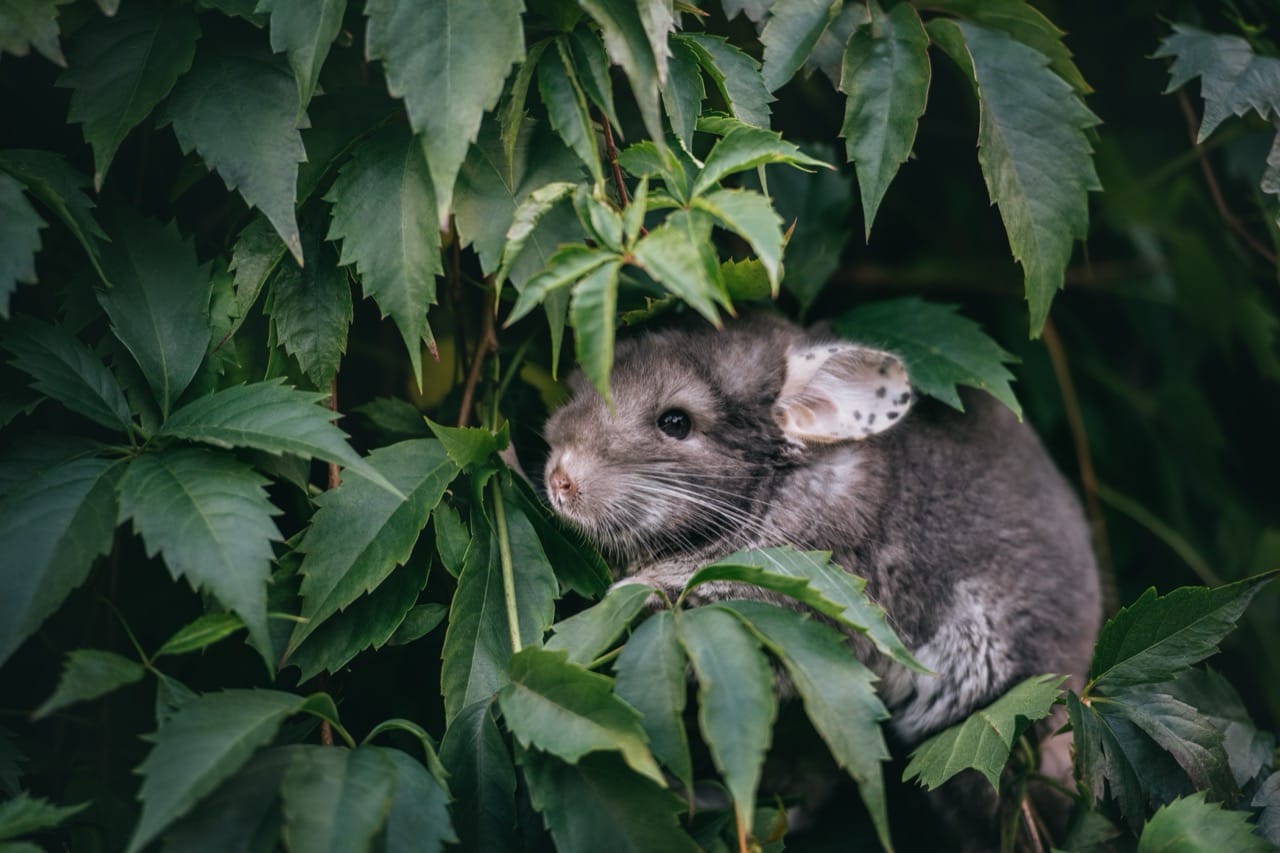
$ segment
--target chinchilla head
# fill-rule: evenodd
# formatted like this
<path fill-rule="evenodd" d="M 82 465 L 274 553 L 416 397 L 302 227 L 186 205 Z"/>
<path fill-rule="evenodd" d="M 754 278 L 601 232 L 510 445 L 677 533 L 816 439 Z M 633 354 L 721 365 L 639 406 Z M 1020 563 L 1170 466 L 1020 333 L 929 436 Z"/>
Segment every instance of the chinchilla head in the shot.
<path fill-rule="evenodd" d="M 762 540 L 775 545 L 799 540 L 794 531 L 771 529 L 770 503 L 792 478 L 804 478 L 811 463 L 839 446 L 868 439 L 901 421 L 913 401 L 906 372 L 898 358 L 884 352 L 815 336 L 772 314 L 755 314 L 727 322 L 721 331 L 701 322 L 645 332 L 618 342 L 611 380 L 612 409 L 580 373 L 571 378 L 572 398 L 548 420 L 544 433 L 551 451 L 543 475 L 551 506 L 613 559 L 624 564 L 704 551 L 723 544 L 725 551 Z"/>

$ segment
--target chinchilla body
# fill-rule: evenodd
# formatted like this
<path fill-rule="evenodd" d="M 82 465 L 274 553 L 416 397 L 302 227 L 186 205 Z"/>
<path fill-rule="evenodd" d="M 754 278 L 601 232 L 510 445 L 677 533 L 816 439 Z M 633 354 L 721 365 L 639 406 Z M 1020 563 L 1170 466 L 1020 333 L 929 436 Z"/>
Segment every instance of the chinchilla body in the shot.
<path fill-rule="evenodd" d="M 909 744 L 961 719 L 1031 674 L 1056 673 L 1079 678 L 1086 671 L 1101 612 L 1097 570 L 1080 504 L 1029 427 L 985 393 L 963 394 L 964 413 L 916 395 L 898 358 L 761 314 L 729 322 L 722 331 L 690 323 L 640 335 L 618 343 L 612 377 L 613 409 L 580 377 L 573 380 L 575 395 L 547 421 L 546 491 L 553 508 L 601 547 L 622 577 L 647 580 L 675 592 L 698 567 L 741 548 L 785 545 L 829 552 L 843 568 L 867 579 L 867 593 L 884 608 L 895 631 L 933 675 L 910 672 L 881 658 L 855 635 L 856 652 L 877 671 L 896 735 Z M 709 586 L 701 600 L 743 596 L 744 586 Z"/>

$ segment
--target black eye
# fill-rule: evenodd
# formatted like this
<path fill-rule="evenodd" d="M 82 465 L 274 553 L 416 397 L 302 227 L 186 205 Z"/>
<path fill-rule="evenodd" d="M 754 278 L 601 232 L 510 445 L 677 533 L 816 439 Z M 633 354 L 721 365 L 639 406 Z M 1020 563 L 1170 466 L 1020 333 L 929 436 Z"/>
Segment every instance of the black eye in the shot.
<path fill-rule="evenodd" d="M 662 413 L 657 420 L 657 425 L 660 430 L 667 435 L 678 440 L 683 440 L 688 436 L 691 430 L 691 419 L 687 413 L 679 409 L 671 409 Z"/>

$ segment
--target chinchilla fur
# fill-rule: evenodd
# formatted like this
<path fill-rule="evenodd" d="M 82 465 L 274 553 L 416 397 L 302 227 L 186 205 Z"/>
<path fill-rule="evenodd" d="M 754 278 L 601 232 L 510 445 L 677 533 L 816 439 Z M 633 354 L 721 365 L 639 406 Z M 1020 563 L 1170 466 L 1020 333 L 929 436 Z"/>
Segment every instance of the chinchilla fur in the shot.
<path fill-rule="evenodd" d="M 573 379 L 574 396 L 547 421 L 546 491 L 553 508 L 602 548 L 623 579 L 646 580 L 676 592 L 697 567 L 741 548 L 786 545 L 830 552 L 842 567 L 867 579 L 867 593 L 882 606 L 907 647 L 934 675 L 913 673 L 880 657 L 858 635 L 852 638 L 857 652 L 881 677 L 880 689 L 898 738 L 909 745 L 967 716 L 1031 674 L 1056 673 L 1081 678 L 1087 668 L 1101 613 L 1097 568 L 1079 502 L 1030 428 L 986 393 L 965 393 L 963 414 L 912 392 L 903 364 L 892 355 L 799 327 L 768 313 L 728 322 L 722 330 L 689 321 L 618 342 L 612 376 L 613 411 L 580 374 Z M 745 588 L 728 584 L 707 588 L 701 600 L 741 597 Z"/>

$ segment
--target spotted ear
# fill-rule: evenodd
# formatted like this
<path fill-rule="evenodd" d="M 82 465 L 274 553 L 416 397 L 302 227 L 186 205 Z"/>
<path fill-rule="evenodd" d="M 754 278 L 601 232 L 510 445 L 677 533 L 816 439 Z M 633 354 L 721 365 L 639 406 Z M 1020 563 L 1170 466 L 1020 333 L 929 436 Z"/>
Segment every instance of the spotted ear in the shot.
<path fill-rule="evenodd" d="M 785 436 L 796 443 L 828 443 L 862 439 L 890 428 L 905 416 L 914 399 L 906 369 L 898 357 L 886 352 L 849 344 L 820 344 L 790 349 L 787 355 L 785 383 L 774 406 L 774 415 Z"/>

